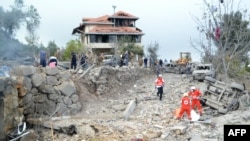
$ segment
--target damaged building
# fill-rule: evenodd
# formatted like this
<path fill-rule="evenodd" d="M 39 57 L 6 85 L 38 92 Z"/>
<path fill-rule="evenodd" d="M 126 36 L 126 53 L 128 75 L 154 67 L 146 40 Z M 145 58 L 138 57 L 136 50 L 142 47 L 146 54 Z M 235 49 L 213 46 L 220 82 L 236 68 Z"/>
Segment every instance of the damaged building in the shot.
<path fill-rule="evenodd" d="M 124 38 L 128 38 L 139 47 L 142 47 L 142 37 L 144 34 L 140 28 L 136 27 L 136 22 L 139 18 L 130 14 L 126 12 L 120 11 L 119 11 L 110 16 L 106 15 L 95 18 L 83 18 L 81 23 L 78 27 L 74 28 L 72 34 L 75 35 L 80 35 L 83 45 L 86 46 L 89 51 L 94 52 L 109 52 L 113 53 L 119 44 L 116 44 Z"/>

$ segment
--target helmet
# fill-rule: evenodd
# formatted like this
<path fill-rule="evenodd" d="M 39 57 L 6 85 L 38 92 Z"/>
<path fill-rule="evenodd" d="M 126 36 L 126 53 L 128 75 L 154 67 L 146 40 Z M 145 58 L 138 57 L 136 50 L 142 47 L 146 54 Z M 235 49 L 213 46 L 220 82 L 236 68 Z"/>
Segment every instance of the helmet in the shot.
<path fill-rule="evenodd" d="M 183 97 L 188 96 L 188 93 L 184 93 L 183 96 Z"/>
<path fill-rule="evenodd" d="M 162 74 L 159 74 L 158 77 L 162 77 Z"/>
<path fill-rule="evenodd" d="M 195 86 L 193 86 L 189 89 L 194 90 L 196 89 Z"/>

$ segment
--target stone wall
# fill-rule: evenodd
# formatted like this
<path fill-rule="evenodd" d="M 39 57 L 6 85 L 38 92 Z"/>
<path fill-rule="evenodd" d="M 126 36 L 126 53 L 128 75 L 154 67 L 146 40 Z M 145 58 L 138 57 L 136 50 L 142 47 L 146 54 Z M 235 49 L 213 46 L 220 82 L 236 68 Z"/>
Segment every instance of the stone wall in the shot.
<path fill-rule="evenodd" d="M 97 67 L 91 70 L 83 78 L 79 77 L 83 74 L 69 70 L 60 71 L 58 68 L 50 68 L 48 67 L 44 68 L 29 66 L 20 66 L 11 70 L 10 77 L 0 79 L 0 101 L 2 101 L 0 107 L 0 118 L 5 120 L 0 120 L 0 127 L 5 127 L 0 130 L 1 135 L 5 135 L 9 132 L 19 123 L 27 119 L 48 118 L 58 116 L 63 116 L 74 115 L 80 112 L 83 104 L 80 100 L 80 96 L 84 94 L 84 92 L 88 92 L 92 94 L 103 95 L 108 94 L 110 91 L 120 87 L 127 82 L 137 80 L 148 72 L 146 69 L 135 69 L 127 67 L 116 68 L 110 67 Z M 79 87 L 86 87 L 86 91 L 79 91 Z M 81 78 L 84 83 L 77 83 L 77 78 Z"/>
<path fill-rule="evenodd" d="M 0 140 L 5 140 L 7 132 L 8 132 L 17 124 L 18 120 L 19 119 L 23 117 L 22 109 L 19 107 L 18 102 L 18 92 L 16 88 L 16 83 L 13 79 L 5 77 L 6 78 L 0 78 L 0 119 Z"/>
<path fill-rule="evenodd" d="M 12 130 L 19 123 L 23 121 L 27 118 L 49 117 L 56 116 L 73 115 L 77 113 L 81 108 L 81 104 L 78 100 L 78 96 L 76 93 L 76 88 L 72 80 L 70 79 L 71 75 L 69 71 L 62 72 L 57 69 L 59 68 L 39 68 L 31 66 L 19 66 L 18 68 L 14 68 L 11 73 L 11 77 L 0 78 L 0 99 L 1 103 L 0 108 L 0 118 L 4 120 L 0 120 L 0 126 L 5 128 L 0 128 L 0 134 L 3 139 L 0 138 L 0 140 L 4 140 L 6 134 Z"/>
<path fill-rule="evenodd" d="M 14 70 L 14 74 L 19 75 L 19 78 L 23 77 L 21 80 L 21 84 L 24 89 L 25 94 L 22 94 L 21 99 L 20 105 L 24 108 L 24 114 L 26 118 L 49 117 L 55 116 L 54 113 L 61 116 L 75 114 L 81 109 L 81 105 L 78 100 L 78 96 L 76 93 L 76 88 L 73 81 L 71 79 L 71 75 L 70 71 L 59 71 L 58 68 L 48 68 L 50 67 L 43 68 L 39 68 L 28 66 L 22 66 Z"/>

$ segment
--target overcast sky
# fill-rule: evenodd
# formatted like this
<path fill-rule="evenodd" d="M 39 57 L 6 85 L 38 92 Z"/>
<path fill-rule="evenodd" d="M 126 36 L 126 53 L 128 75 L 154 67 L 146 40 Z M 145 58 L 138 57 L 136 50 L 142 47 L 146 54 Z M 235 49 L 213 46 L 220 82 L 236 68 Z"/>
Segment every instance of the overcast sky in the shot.
<path fill-rule="evenodd" d="M 73 28 L 79 26 L 83 17 L 99 17 L 107 14 L 112 15 L 114 11 L 112 5 L 116 5 L 115 11 L 124 11 L 140 18 L 136 21 L 136 26 L 141 29 L 145 34 L 142 38 L 142 42 L 145 47 L 152 43 L 158 42 L 160 46 L 158 53 L 160 58 L 169 60 L 171 59 L 175 60 L 179 58 L 179 52 L 190 52 L 194 61 L 198 61 L 200 58 L 200 53 L 190 46 L 190 39 L 199 39 L 198 33 L 196 29 L 197 25 L 194 21 L 192 17 L 201 17 L 204 5 L 203 0 L 24 0 L 26 5 L 34 5 L 37 9 L 41 17 L 41 24 L 38 33 L 40 37 L 40 41 L 39 42 L 45 45 L 50 41 L 55 41 L 55 43 L 61 47 L 65 47 L 69 40 L 78 38 L 77 36 L 71 35 Z M 7 9 L 14 0 L 1 0 L 0 5 Z M 241 5 L 245 8 L 250 6 L 250 0 L 242 0 Z M 24 38 L 26 34 L 24 31 L 18 33 L 18 39 L 24 42 Z M 217 5 L 219 0 L 210 0 Z"/>

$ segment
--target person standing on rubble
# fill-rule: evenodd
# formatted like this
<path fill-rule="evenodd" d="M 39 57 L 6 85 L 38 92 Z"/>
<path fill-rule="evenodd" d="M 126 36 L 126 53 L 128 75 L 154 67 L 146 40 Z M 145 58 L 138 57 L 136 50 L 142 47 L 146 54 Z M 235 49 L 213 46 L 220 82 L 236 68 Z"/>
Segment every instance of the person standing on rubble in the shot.
<path fill-rule="evenodd" d="M 144 67 L 147 68 L 147 66 L 148 60 L 146 56 L 143 61 L 144 61 Z"/>
<path fill-rule="evenodd" d="M 80 64 L 83 69 L 87 67 L 87 61 L 86 63 L 87 57 L 84 53 L 82 53 L 80 61 Z"/>
<path fill-rule="evenodd" d="M 202 95 L 201 91 L 194 86 L 193 85 L 190 89 L 189 93 L 188 93 L 191 98 L 192 102 L 192 108 L 194 111 L 196 106 L 198 109 L 198 113 L 199 111 L 200 116 L 202 116 L 202 109 L 200 101 L 200 98 Z"/>
<path fill-rule="evenodd" d="M 159 96 L 160 102 L 162 100 L 163 88 L 165 84 L 165 80 L 163 79 L 161 74 L 160 73 L 155 81 L 155 89 L 157 89 L 157 96 Z"/>
<path fill-rule="evenodd" d="M 124 63 L 127 67 L 128 66 L 129 58 L 129 54 L 127 50 L 124 55 Z"/>
<path fill-rule="evenodd" d="M 160 72 L 161 72 L 161 68 L 158 62 L 156 60 L 155 65 L 155 71 L 157 76 L 159 76 Z"/>
<path fill-rule="evenodd" d="M 75 53 L 73 51 L 71 54 L 71 69 L 74 69 L 75 71 L 77 64 L 77 58 Z"/>
<path fill-rule="evenodd" d="M 47 55 L 45 51 L 43 50 L 41 50 L 39 55 L 40 59 L 40 64 L 42 67 L 46 67 L 46 61 Z"/>
<path fill-rule="evenodd" d="M 51 56 L 49 59 L 48 64 L 49 67 L 53 68 L 57 66 L 58 61 L 56 57 L 55 56 Z"/>
<path fill-rule="evenodd" d="M 181 108 L 179 113 L 177 117 L 178 120 L 180 120 L 183 116 L 184 113 L 186 113 L 188 117 L 189 120 L 193 119 L 191 117 L 191 101 L 188 95 L 190 95 L 188 93 L 184 93 L 182 98 L 181 101 Z"/>
<path fill-rule="evenodd" d="M 159 64 L 161 68 L 163 67 L 163 63 L 162 59 L 159 59 Z"/>

